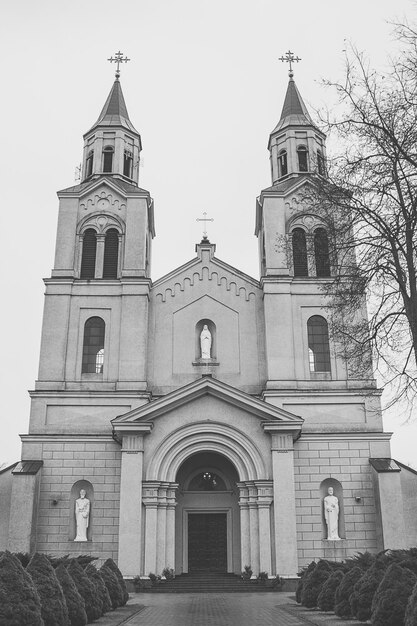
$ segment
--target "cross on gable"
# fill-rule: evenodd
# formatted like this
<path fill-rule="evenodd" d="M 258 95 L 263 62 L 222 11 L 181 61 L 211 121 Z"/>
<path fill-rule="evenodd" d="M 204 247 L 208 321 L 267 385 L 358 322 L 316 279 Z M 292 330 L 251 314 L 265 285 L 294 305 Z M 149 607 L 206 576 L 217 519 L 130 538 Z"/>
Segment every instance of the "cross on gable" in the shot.
<path fill-rule="evenodd" d="M 204 222 L 203 238 L 207 238 L 207 222 L 214 222 L 214 218 L 207 218 L 207 213 L 205 212 L 203 212 L 203 218 L 197 218 L 196 221 L 199 222 Z"/>

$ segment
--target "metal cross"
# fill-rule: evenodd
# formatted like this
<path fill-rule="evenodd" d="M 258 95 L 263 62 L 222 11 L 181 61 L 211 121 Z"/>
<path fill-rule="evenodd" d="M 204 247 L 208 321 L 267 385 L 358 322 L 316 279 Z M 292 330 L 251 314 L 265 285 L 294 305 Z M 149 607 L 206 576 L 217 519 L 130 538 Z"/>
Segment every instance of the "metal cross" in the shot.
<path fill-rule="evenodd" d="M 109 62 L 113 62 L 117 63 L 117 67 L 115 75 L 117 79 L 118 78 L 120 77 L 120 71 L 119 67 L 120 63 L 126 62 L 126 63 L 131 60 L 125 56 L 123 59 L 123 54 L 120 50 L 119 52 L 115 53 L 115 56 L 108 59 Z"/>
<path fill-rule="evenodd" d="M 292 63 L 294 62 L 298 62 L 302 59 L 298 56 L 294 56 L 294 53 L 290 51 L 286 51 L 285 56 L 280 57 L 279 59 L 280 61 L 289 63 L 289 75 L 292 79 L 293 74 Z"/>
<path fill-rule="evenodd" d="M 203 218 L 197 218 L 196 221 L 199 222 L 204 222 L 204 226 L 203 235 L 205 237 L 207 237 L 207 233 L 206 224 L 208 222 L 214 222 L 214 218 L 207 218 L 207 213 L 205 212 L 203 212 Z"/>

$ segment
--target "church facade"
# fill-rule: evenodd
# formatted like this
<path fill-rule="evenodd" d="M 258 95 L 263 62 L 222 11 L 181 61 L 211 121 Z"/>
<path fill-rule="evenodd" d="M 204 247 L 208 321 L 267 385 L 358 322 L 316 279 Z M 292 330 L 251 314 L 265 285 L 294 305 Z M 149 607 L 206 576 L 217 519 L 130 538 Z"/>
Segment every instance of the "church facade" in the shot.
<path fill-rule="evenodd" d="M 260 280 L 250 277 L 216 257 L 216 246 L 203 236 L 191 261 L 153 282 L 150 276 L 152 239 L 155 235 L 153 199 L 139 184 L 141 138 L 129 118 L 118 75 L 98 120 L 84 136 L 83 174 L 81 184 L 59 191 L 59 212 L 55 260 L 51 278 L 47 278 L 38 381 L 31 395 L 30 433 L 22 436 L 22 460 L 0 478 L 0 495 L 7 504 L 2 515 L 1 548 L 57 554 L 92 554 L 115 559 L 125 576 L 160 574 L 167 566 L 179 574 L 203 569 L 239 573 L 249 564 L 253 571 L 292 577 L 313 558 L 343 558 L 360 551 L 416 545 L 417 533 L 413 511 L 417 501 L 415 476 L 390 458 L 390 434 L 383 431 L 378 391 L 372 378 L 356 379 L 331 343 L 322 286 L 333 275 L 326 224 L 299 200 L 303 187 L 315 176 L 325 176 L 326 138 L 312 121 L 291 75 L 281 116 L 269 139 L 272 183 L 256 200 L 256 234 L 259 242 Z M 78 540 L 75 507 L 82 489 L 89 504 L 84 540 Z M 323 503 L 330 492 L 338 506 L 331 538 Z"/>

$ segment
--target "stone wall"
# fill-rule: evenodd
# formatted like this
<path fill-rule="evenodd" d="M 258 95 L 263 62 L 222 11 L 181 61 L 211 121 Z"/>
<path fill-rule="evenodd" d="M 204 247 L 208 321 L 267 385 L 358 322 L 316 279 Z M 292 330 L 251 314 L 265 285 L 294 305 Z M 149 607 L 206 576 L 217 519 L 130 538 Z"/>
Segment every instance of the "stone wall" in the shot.
<path fill-rule="evenodd" d="M 332 439 L 324 436 L 322 441 L 313 440 L 307 436 L 303 436 L 295 445 L 294 457 L 296 490 L 297 536 L 299 566 L 303 567 L 313 559 L 326 558 L 333 560 L 343 559 L 358 552 L 367 550 L 373 552 L 383 548 L 377 544 L 375 498 L 369 462 L 370 453 L 370 442 L 359 438 Z M 326 536 L 326 528 L 323 510 L 323 498 L 326 494 L 325 486 L 332 484 L 329 479 L 333 481 L 340 508 L 339 521 L 339 529 L 340 541 L 327 541 Z"/>
<path fill-rule="evenodd" d="M 110 557 L 117 561 L 119 521 L 120 465 L 121 452 L 119 444 L 109 441 L 91 441 L 73 442 L 60 440 L 43 443 L 43 462 L 37 533 L 37 550 L 53 555 L 76 554 L 91 554 L 103 560 Z M 74 542 L 74 503 L 73 486 L 79 481 L 87 481 L 93 486 L 93 494 L 87 489 L 87 497 L 92 500 L 90 517 L 89 542 Z"/>

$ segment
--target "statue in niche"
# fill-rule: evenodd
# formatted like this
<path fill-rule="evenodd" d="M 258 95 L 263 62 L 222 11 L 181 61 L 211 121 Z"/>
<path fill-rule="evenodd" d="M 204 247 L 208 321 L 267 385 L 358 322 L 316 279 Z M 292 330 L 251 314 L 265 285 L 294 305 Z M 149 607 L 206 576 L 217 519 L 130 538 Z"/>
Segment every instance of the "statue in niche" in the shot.
<path fill-rule="evenodd" d="M 83 488 L 80 491 L 80 497 L 76 500 L 75 505 L 76 529 L 76 536 L 74 541 L 88 541 L 87 536 L 87 530 L 89 523 L 90 504 L 90 500 L 86 496 L 86 492 Z"/>
<path fill-rule="evenodd" d="M 327 526 L 327 534 L 328 532 L 327 540 L 340 540 L 338 532 L 339 507 L 338 498 L 334 495 L 334 491 L 332 487 L 328 487 L 328 495 L 324 499 L 324 513 Z"/>
<path fill-rule="evenodd" d="M 212 336 L 210 331 L 207 325 L 205 324 L 200 335 L 201 359 L 210 359 L 211 357 Z"/>

